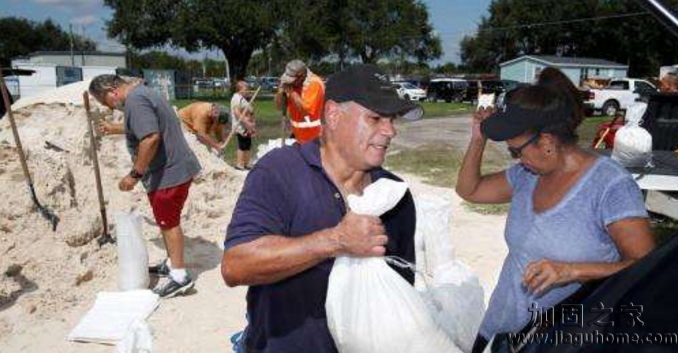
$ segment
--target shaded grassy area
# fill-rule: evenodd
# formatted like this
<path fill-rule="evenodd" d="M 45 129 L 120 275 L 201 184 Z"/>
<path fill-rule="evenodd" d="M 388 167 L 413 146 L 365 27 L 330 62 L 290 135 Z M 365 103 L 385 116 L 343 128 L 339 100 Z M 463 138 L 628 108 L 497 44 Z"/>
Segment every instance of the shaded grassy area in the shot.
<path fill-rule="evenodd" d="M 593 117 L 589 117 L 584 120 L 580 126 L 578 130 L 579 138 L 579 145 L 585 148 L 590 148 L 593 140 L 596 136 L 599 124 L 611 121 L 611 118 L 608 116 L 595 116 Z"/>
<path fill-rule="evenodd" d="M 430 144 L 414 149 L 407 149 L 395 144 L 387 159 L 386 166 L 389 169 L 419 176 L 428 184 L 449 188 L 454 188 L 457 181 L 457 175 L 465 152 L 450 145 Z M 509 162 L 502 154 L 497 151 L 495 146 L 488 146 L 482 169 L 483 173 L 490 173 L 502 170 L 507 167 Z M 480 205 L 464 202 L 464 205 L 473 211 L 484 214 L 505 214 L 508 210 L 508 205 Z"/>
<path fill-rule="evenodd" d="M 258 145 L 265 143 L 271 139 L 277 139 L 281 137 L 281 113 L 275 109 L 273 99 L 270 96 L 266 97 L 259 97 L 254 104 L 259 136 L 253 141 L 252 148 L 252 154 L 256 153 Z M 425 112 L 425 118 L 429 118 L 453 115 L 467 113 L 472 105 L 464 103 L 448 103 L 440 102 L 436 103 L 428 102 L 422 102 Z M 228 164 L 235 165 L 237 144 L 234 137 L 227 147 L 224 153 L 224 157 Z M 226 106 L 230 106 L 230 99 L 218 98 L 212 98 L 208 96 L 200 98 L 201 100 L 217 103 Z M 180 108 L 198 100 L 175 100 L 171 103 Z"/>
<path fill-rule="evenodd" d="M 463 103 L 453 102 L 449 103 L 441 102 L 422 102 L 418 103 L 424 108 L 425 113 L 424 118 L 430 118 L 450 116 L 450 115 L 467 114 L 472 113 L 474 109 L 474 105 L 467 103 Z"/>

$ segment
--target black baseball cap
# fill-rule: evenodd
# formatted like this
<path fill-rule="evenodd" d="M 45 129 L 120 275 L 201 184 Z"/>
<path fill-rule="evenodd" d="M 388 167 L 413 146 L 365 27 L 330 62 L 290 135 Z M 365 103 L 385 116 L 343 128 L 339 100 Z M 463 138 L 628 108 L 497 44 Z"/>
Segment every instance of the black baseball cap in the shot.
<path fill-rule="evenodd" d="M 546 109 L 528 109 L 507 101 L 503 106 L 481 123 L 481 130 L 484 136 L 495 141 L 504 141 L 518 136 L 530 130 L 541 130 L 547 127 L 559 124 L 565 121 L 574 112 L 566 105 L 559 104 L 551 106 Z"/>
<path fill-rule="evenodd" d="M 397 93 L 395 86 L 388 80 L 388 76 L 374 64 L 359 64 L 330 76 L 326 84 L 325 99 L 334 101 L 338 103 L 353 101 L 372 111 L 385 116 L 403 117 L 408 120 L 417 120 L 423 116 L 423 109 L 418 105 L 408 100 L 401 99 Z"/>

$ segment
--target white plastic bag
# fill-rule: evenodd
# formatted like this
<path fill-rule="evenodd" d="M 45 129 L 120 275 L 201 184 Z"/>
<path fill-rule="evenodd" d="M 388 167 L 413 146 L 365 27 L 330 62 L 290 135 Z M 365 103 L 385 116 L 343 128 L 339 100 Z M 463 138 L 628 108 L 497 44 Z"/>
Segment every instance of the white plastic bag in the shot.
<path fill-rule="evenodd" d="M 116 349 L 116 353 L 152 353 L 152 334 L 149 325 L 143 320 L 136 320 L 129 328 L 124 337 L 123 340 L 118 343 Z"/>
<path fill-rule="evenodd" d="M 458 348 L 434 321 L 422 297 L 412 286 L 386 264 L 384 258 L 362 258 L 340 257 L 335 260 L 330 276 L 326 304 L 328 326 L 339 352 L 344 353 L 388 353 L 401 352 L 412 353 L 459 352 Z M 351 210 L 358 214 L 379 216 L 394 207 L 404 195 L 407 190 L 407 184 L 386 179 L 381 179 L 365 189 L 362 197 L 352 195 L 348 197 L 348 203 Z"/>
<path fill-rule="evenodd" d="M 259 145 L 257 150 L 256 157 L 257 160 L 261 159 L 264 155 L 276 148 L 282 148 L 282 139 L 271 139 L 267 143 L 263 143 Z M 285 146 L 290 146 L 294 144 L 296 140 L 292 138 L 285 138 Z"/>
<path fill-rule="evenodd" d="M 652 135 L 646 130 L 638 125 L 628 124 L 618 130 L 615 135 L 614 146 L 611 158 L 626 167 L 644 167 L 650 164 L 652 160 Z"/>
<path fill-rule="evenodd" d="M 477 277 L 466 264 L 457 259 L 437 268 L 433 275 L 433 282 L 423 293 L 436 322 L 462 351 L 467 353 L 471 352 L 485 311 L 484 296 L 484 291 Z"/>
<path fill-rule="evenodd" d="M 650 164 L 652 159 L 652 137 L 650 133 L 640 126 L 644 114 L 647 107 L 647 103 L 637 102 L 627 108 L 626 118 L 627 124 L 618 130 L 615 135 L 614 146 L 611 158 L 626 167 L 644 167 Z"/>
<path fill-rule="evenodd" d="M 451 210 L 451 201 L 446 197 L 439 195 L 426 195 L 415 198 L 417 213 L 416 241 L 417 256 L 416 260 L 418 271 L 426 275 L 417 274 L 417 281 L 415 286 L 422 294 L 436 322 L 463 352 L 471 352 L 485 310 L 484 297 L 484 291 L 477 277 L 466 264 L 459 260 L 454 258 L 453 242 L 450 234 L 451 226 L 450 220 Z"/>
<path fill-rule="evenodd" d="M 423 291 L 426 287 L 426 278 L 422 278 L 422 274 L 432 276 L 436 269 L 441 266 L 445 265 L 454 259 L 454 254 L 452 240 L 450 234 L 451 224 L 450 226 L 451 203 L 450 199 L 444 195 L 423 195 L 415 198 L 416 211 L 417 217 L 415 237 L 416 263 L 418 272 L 416 275 L 415 288 Z"/>
<path fill-rule="evenodd" d="M 117 244 L 118 270 L 118 286 L 119 290 L 124 291 L 148 288 L 150 279 L 148 272 L 148 255 L 144 239 L 141 236 L 141 221 L 140 216 L 136 213 L 118 213 L 115 217 L 116 224 Z"/>

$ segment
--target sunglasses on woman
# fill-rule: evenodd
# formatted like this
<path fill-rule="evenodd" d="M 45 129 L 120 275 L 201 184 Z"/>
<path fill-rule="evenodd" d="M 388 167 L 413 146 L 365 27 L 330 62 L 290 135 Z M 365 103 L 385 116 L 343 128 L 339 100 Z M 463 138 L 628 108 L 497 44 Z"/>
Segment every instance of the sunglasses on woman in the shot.
<path fill-rule="evenodd" d="M 510 155 L 513 159 L 517 159 L 521 158 L 522 154 L 522 150 L 529 145 L 533 143 L 538 140 L 540 134 L 538 131 L 536 134 L 529 139 L 524 143 L 518 147 L 514 147 L 508 146 L 508 150 L 510 154 Z"/>

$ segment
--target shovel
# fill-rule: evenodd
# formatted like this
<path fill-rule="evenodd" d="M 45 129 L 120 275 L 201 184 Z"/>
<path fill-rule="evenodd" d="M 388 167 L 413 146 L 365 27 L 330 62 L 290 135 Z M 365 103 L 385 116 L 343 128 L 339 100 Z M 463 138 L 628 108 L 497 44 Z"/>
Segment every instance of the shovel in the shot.
<path fill-rule="evenodd" d="M 90 108 L 90 102 L 88 93 L 84 91 L 83 97 L 86 113 L 88 130 L 90 137 L 91 154 L 93 161 L 95 176 L 97 192 L 102 222 L 103 232 L 101 236 L 96 240 L 100 247 L 108 243 L 115 243 L 115 239 L 110 236 L 108 232 L 108 228 L 107 217 L 104 198 L 101 180 L 99 164 L 98 160 L 97 143 L 94 133 L 93 124 Z"/>
<path fill-rule="evenodd" d="M 7 109 L 7 113 L 10 123 L 23 171 L 24 176 L 27 182 L 32 201 L 41 215 L 51 223 L 53 232 L 54 230 L 55 232 L 60 219 L 50 210 L 45 207 L 38 201 L 31 176 L 29 171 L 16 124 L 14 118 L 9 98 L 9 94 L 3 77 L 0 73 L 0 89 L 2 92 L 2 98 Z"/>
<path fill-rule="evenodd" d="M 287 130 L 286 132 L 287 116 L 287 94 L 283 92 L 281 105 L 282 107 L 281 128 L 281 147 L 285 147 L 286 143 L 286 138 Z"/>

